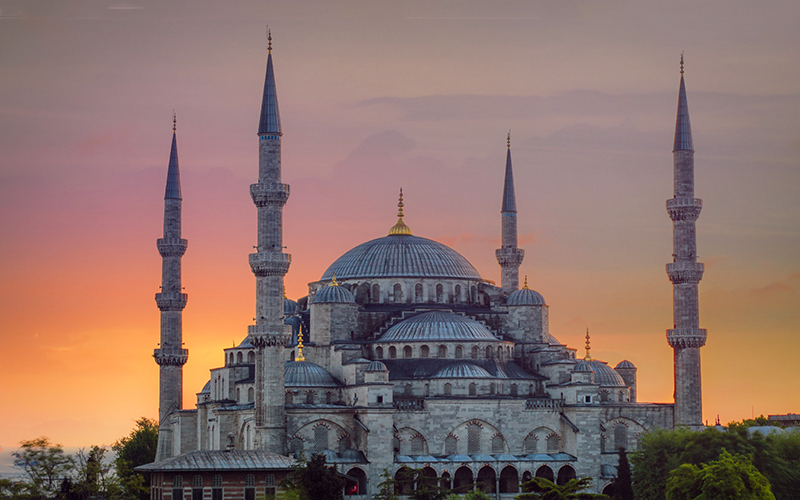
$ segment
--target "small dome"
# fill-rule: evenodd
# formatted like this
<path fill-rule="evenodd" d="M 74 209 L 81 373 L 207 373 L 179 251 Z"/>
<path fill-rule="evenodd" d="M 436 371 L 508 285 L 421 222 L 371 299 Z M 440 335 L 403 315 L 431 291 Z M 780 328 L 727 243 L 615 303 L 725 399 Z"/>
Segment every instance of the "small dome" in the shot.
<path fill-rule="evenodd" d="M 310 362 L 302 361 L 290 361 L 285 363 L 284 375 L 286 387 L 338 387 L 342 385 L 337 379 L 321 366 Z"/>
<path fill-rule="evenodd" d="M 546 341 L 552 346 L 558 346 L 562 344 L 551 334 L 547 333 L 547 337 L 546 335 L 545 340 Z"/>
<path fill-rule="evenodd" d="M 623 387 L 627 387 L 627 385 L 622 378 L 619 373 L 618 373 L 604 362 L 595 360 L 589 361 L 595 373 L 595 382 L 603 386 Z"/>
<path fill-rule="evenodd" d="M 385 364 L 380 361 L 373 361 L 366 367 L 365 371 L 368 372 L 379 372 L 388 371 L 388 370 Z"/>
<path fill-rule="evenodd" d="M 336 285 L 329 285 L 324 287 L 315 294 L 311 304 L 330 303 L 355 303 L 355 299 L 352 293 L 344 287 Z"/>
<path fill-rule="evenodd" d="M 622 360 L 624 361 L 619 362 L 615 368 L 616 369 L 636 369 L 635 365 L 631 362 L 627 360 Z"/>
<path fill-rule="evenodd" d="M 254 345 L 251 343 L 249 335 L 243 339 L 243 341 L 236 347 L 241 348 L 254 348 Z"/>
<path fill-rule="evenodd" d="M 467 362 L 459 362 L 444 367 L 437 372 L 432 378 L 493 378 L 489 372 L 483 368 Z"/>
<path fill-rule="evenodd" d="M 206 393 L 210 394 L 211 390 L 211 380 L 209 380 L 203 387 L 201 391 L 200 390 L 200 394 L 206 394 Z"/>
<path fill-rule="evenodd" d="M 401 342 L 462 341 L 499 341 L 484 325 L 470 318 L 447 312 L 431 311 L 413 316 L 391 327 L 380 338 L 379 342 Z"/>
<path fill-rule="evenodd" d="M 284 315 L 286 316 L 290 316 L 296 313 L 297 302 L 287 298 L 284 298 Z"/>
<path fill-rule="evenodd" d="M 544 297 L 539 293 L 528 288 L 522 288 L 511 293 L 508 298 L 506 304 L 509 306 L 541 306 L 546 305 Z"/>
<path fill-rule="evenodd" d="M 575 366 L 572 371 L 575 372 L 594 372 L 592 365 L 589 361 L 584 360 L 580 360 Z"/>

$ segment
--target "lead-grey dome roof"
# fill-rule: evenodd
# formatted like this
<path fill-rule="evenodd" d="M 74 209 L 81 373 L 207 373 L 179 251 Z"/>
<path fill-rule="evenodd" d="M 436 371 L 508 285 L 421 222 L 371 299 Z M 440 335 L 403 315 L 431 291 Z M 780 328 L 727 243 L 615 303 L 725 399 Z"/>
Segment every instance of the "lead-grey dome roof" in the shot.
<path fill-rule="evenodd" d="M 355 303 L 355 299 L 352 293 L 344 287 L 336 285 L 329 285 L 324 287 L 315 294 L 311 304 L 328 303 Z"/>
<path fill-rule="evenodd" d="M 404 277 L 417 278 L 456 278 L 480 280 L 480 276 L 476 269 L 459 253 L 445 245 L 429 239 L 410 235 L 389 235 L 362 244 L 348 251 L 334 262 L 324 273 L 321 280 L 330 280 L 335 276 L 339 280 L 352 279 Z"/>
<path fill-rule="evenodd" d="M 595 373 L 595 382 L 603 386 L 623 387 L 627 387 L 627 385 L 622 378 L 620 374 L 610 367 L 604 362 L 596 360 L 588 361 Z"/>
<path fill-rule="evenodd" d="M 522 288 L 511 293 L 508 298 L 506 303 L 510 306 L 541 306 L 546 305 L 544 297 L 539 293 L 533 290 L 526 288 Z"/>
<path fill-rule="evenodd" d="M 484 325 L 470 318 L 447 312 L 435 311 L 430 311 L 413 316 L 391 327 L 380 337 L 379 342 L 420 342 L 443 341 L 499 341 Z"/>
<path fill-rule="evenodd" d="M 488 371 L 481 367 L 467 362 L 461 362 L 448 365 L 439 370 L 432 378 L 493 378 L 491 374 Z"/>
<path fill-rule="evenodd" d="M 380 361 L 375 361 L 370 362 L 370 364 L 366 367 L 365 371 L 368 372 L 379 372 L 388 371 L 388 370 L 385 364 Z"/>
<path fill-rule="evenodd" d="M 295 314 L 296 309 L 297 305 L 297 302 L 287 298 L 284 298 L 284 314 L 285 316 L 289 316 Z"/>
<path fill-rule="evenodd" d="M 284 374 L 286 387 L 338 387 L 342 385 L 337 379 L 321 366 L 307 361 L 289 361 L 285 363 Z"/>
<path fill-rule="evenodd" d="M 624 361 L 619 362 L 615 368 L 616 369 L 636 369 L 635 365 L 631 362 L 627 360 L 622 360 Z"/>

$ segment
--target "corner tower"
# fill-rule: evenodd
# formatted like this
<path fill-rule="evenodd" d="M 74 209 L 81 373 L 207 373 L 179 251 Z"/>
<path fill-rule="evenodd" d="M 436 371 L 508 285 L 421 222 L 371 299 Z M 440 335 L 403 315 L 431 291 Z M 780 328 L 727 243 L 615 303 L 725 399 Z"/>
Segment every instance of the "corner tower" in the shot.
<path fill-rule="evenodd" d="M 282 230 L 282 210 L 289 196 L 289 185 L 281 183 L 281 127 L 272 58 L 272 36 L 268 34 L 268 55 L 258 134 L 259 140 L 259 163 L 258 182 L 250 186 L 250 193 L 258 212 L 258 251 L 249 255 L 249 262 L 256 279 L 256 323 L 248 328 L 248 335 L 256 350 L 255 399 L 256 447 L 283 455 L 285 446 L 284 347 L 290 339 L 292 333 L 285 331 L 283 319 L 283 304 L 284 276 L 288 271 L 291 259 L 289 254 L 283 253 Z"/>
<path fill-rule="evenodd" d="M 171 457 L 173 453 L 172 429 L 167 425 L 169 414 L 182 408 L 182 368 L 188 358 L 188 349 L 183 349 L 182 334 L 182 312 L 187 302 L 187 294 L 182 293 L 181 278 L 181 259 L 187 249 L 187 240 L 181 238 L 181 209 L 182 201 L 176 137 L 176 119 L 173 115 L 173 132 L 164 203 L 164 214 L 163 237 L 157 240 L 157 247 L 162 259 L 162 279 L 161 292 L 154 296 L 161 313 L 160 347 L 154 351 L 154 358 L 160 369 L 159 386 L 159 434 L 156 461 Z"/>
<path fill-rule="evenodd" d="M 518 248 L 517 216 L 510 145 L 510 131 L 507 138 L 507 153 L 504 184 L 502 200 L 501 215 L 502 248 L 496 250 L 496 257 L 501 268 L 501 286 L 505 293 L 510 293 L 519 289 L 519 269 L 524 257 L 524 250 Z"/>
<path fill-rule="evenodd" d="M 674 158 L 674 197 L 666 201 L 666 207 L 673 224 L 673 262 L 666 265 L 666 270 L 673 287 L 673 306 L 674 322 L 673 329 L 667 330 L 667 341 L 674 351 L 675 424 L 698 428 L 702 428 L 702 403 L 700 349 L 706 342 L 706 330 L 699 327 L 698 285 L 704 273 L 704 265 L 697 262 L 696 247 L 696 223 L 702 207 L 702 200 L 694 197 L 694 154 L 687 99 L 683 75 L 684 69 L 683 55 L 681 55 L 681 74 L 673 154 Z"/>

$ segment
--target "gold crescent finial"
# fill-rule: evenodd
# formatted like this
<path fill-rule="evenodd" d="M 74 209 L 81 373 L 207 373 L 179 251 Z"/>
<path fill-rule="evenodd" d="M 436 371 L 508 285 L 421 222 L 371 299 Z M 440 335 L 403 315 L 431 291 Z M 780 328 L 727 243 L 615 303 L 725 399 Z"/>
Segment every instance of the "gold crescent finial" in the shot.
<path fill-rule="evenodd" d="M 272 48 L 272 42 L 271 31 L 268 27 L 268 25 L 267 24 L 268 38 L 268 50 L 271 54 Z"/>
<path fill-rule="evenodd" d="M 175 110 L 173 108 L 173 131 L 175 134 L 176 130 L 176 123 L 177 123 Z"/>
<path fill-rule="evenodd" d="M 684 53 L 682 50 L 681 54 L 680 65 L 680 74 L 683 75 L 684 73 Z"/>
<path fill-rule="evenodd" d="M 284 284 L 283 291 L 283 298 L 286 299 L 287 299 L 286 290 L 286 288 Z"/>
<path fill-rule="evenodd" d="M 332 280 L 330 286 L 339 286 L 339 285 L 336 279 L 335 273 L 333 273 Z"/>
<path fill-rule="evenodd" d="M 524 280 L 523 289 L 529 289 L 528 284 L 528 279 L 527 275 L 525 275 Z"/>
<path fill-rule="evenodd" d="M 410 228 L 403 222 L 404 213 L 403 192 L 401 187 L 400 192 L 398 205 L 398 214 L 397 212 L 398 219 L 397 223 L 390 229 L 389 235 L 412 235 Z"/>
<path fill-rule="evenodd" d="M 303 340 L 302 329 L 298 334 L 298 353 L 295 360 L 298 361 L 305 361 L 305 358 L 303 352 Z"/>
<path fill-rule="evenodd" d="M 508 133 L 507 140 L 507 146 L 509 150 L 511 145 L 510 133 L 511 135 L 511 130 L 510 128 Z"/>
<path fill-rule="evenodd" d="M 593 360 L 590 353 L 590 339 L 589 330 L 587 326 L 586 334 L 585 339 L 586 337 L 585 348 L 586 352 L 584 360 L 588 361 L 592 361 Z"/>

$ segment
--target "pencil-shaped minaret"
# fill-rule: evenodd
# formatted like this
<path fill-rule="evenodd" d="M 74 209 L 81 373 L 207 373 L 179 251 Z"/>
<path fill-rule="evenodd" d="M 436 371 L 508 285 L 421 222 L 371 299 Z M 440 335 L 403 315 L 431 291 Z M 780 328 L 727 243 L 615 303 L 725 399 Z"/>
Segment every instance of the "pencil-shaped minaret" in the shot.
<path fill-rule="evenodd" d="M 182 368 L 188 358 L 188 350 L 183 348 L 182 335 L 182 312 L 187 302 L 187 294 L 182 292 L 181 277 L 181 260 L 187 248 L 187 240 L 181 238 L 181 207 L 182 201 L 176 137 L 176 119 L 173 115 L 173 135 L 166 184 L 163 233 L 163 238 L 157 239 L 157 247 L 162 259 L 162 279 L 161 292 L 156 294 L 155 299 L 161 314 L 160 347 L 154 351 L 155 362 L 160 366 L 159 421 L 159 436 L 156 461 L 173 456 L 172 430 L 167 426 L 169 413 L 182 408 Z"/>
<path fill-rule="evenodd" d="M 698 285 L 704 273 L 704 265 L 697 262 L 696 241 L 696 223 L 702 207 L 702 200 L 694 197 L 694 153 L 684 77 L 683 54 L 681 60 L 681 74 L 673 154 L 674 158 L 674 198 L 667 200 L 666 207 L 673 224 L 673 262 L 666 265 L 667 275 L 673 284 L 673 302 L 674 328 L 667 331 L 667 341 L 674 351 L 675 424 L 698 428 L 703 427 L 700 350 L 706 341 L 706 330 L 699 327 Z"/>
<path fill-rule="evenodd" d="M 257 448 L 281 454 L 285 451 L 284 347 L 292 335 L 285 331 L 283 319 L 283 302 L 284 276 L 288 271 L 291 259 L 290 255 L 283 252 L 282 227 L 282 210 L 289 196 L 289 185 L 281 183 L 281 127 L 272 58 L 271 33 L 268 37 L 268 56 L 258 135 L 259 139 L 259 165 L 258 182 L 250 186 L 251 196 L 258 210 L 258 242 L 257 251 L 249 255 L 249 262 L 256 279 L 256 323 L 248 328 L 249 339 L 256 348 L 255 411 Z"/>
<path fill-rule="evenodd" d="M 507 153 L 501 211 L 502 248 L 496 250 L 496 257 L 501 269 L 501 286 L 506 293 L 510 293 L 519 289 L 519 268 L 524 257 L 524 250 L 518 248 L 517 215 L 511 155 L 510 144 L 510 131 L 507 140 Z"/>

